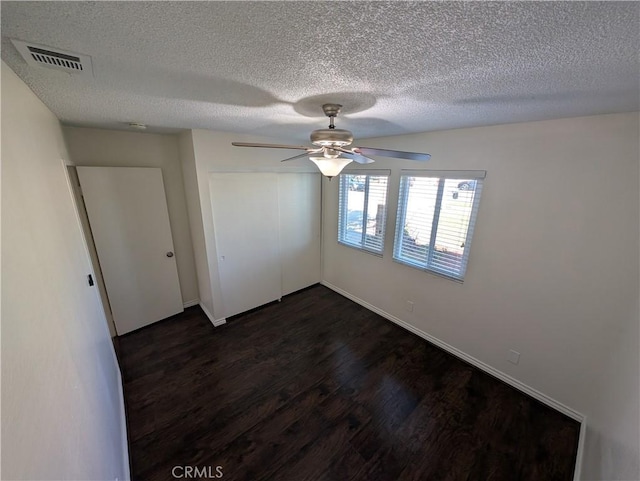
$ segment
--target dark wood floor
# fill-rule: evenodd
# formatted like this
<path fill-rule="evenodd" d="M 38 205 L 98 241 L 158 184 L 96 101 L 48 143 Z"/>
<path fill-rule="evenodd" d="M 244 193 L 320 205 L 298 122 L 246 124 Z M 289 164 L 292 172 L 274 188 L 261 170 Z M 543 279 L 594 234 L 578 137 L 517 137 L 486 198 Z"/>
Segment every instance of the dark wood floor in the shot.
<path fill-rule="evenodd" d="M 119 338 L 119 350 L 124 376 L 133 478 L 137 480 L 171 480 L 173 466 L 194 466 L 211 478 L 220 473 L 214 469 L 221 465 L 224 480 L 342 480 L 508 480 L 571 480 L 577 451 L 579 424 L 467 364 L 323 286 L 315 286 L 257 310 L 231 319 L 226 326 L 214 328 L 198 307 L 189 308 L 184 313 Z M 182 476 L 184 467 L 173 472 Z"/>

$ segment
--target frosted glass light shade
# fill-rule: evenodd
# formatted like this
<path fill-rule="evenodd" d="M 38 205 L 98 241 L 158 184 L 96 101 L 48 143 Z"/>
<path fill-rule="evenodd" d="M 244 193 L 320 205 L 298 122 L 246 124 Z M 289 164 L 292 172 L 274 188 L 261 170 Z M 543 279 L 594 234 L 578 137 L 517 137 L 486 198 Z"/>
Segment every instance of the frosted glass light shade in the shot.
<path fill-rule="evenodd" d="M 335 176 L 339 175 L 346 165 L 352 162 L 352 159 L 341 157 L 334 158 L 318 157 L 310 157 L 310 160 L 314 162 L 317 166 L 322 174 L 330 179 Z"/>

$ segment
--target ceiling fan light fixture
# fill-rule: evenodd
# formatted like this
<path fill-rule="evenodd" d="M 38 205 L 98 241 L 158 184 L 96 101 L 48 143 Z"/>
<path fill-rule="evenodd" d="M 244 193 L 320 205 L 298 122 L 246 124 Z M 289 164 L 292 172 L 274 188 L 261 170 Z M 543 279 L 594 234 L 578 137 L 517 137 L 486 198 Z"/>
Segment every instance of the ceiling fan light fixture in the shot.
<path fill-rule="evenodd" d="M 344 158 L 345 157 L 328 158 L 324 157 L 310 156 L 310 160 L 316 164 L 322 174 L 330 179 L 340 174 L 340 173 L 348 164 L 352 162 L 352 159 Z"/>

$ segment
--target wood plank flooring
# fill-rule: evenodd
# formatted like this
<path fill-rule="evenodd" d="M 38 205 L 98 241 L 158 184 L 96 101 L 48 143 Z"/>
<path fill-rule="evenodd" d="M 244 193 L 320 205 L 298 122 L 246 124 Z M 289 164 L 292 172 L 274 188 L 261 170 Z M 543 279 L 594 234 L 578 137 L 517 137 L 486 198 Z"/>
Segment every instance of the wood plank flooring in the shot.
<path fill-rule="evenodd" d="M 286 297 L 281 301 L 230 319 L 226 325 L 215 329 L 197 306 L 181 314 L 121 337 L 118 348 L 124 377 L 133 480 L 171 480 L 185 473 L 185 465 L 201 470 L 195 479 L 213 479 L 222 472 L 223 480 L 253 481 L 356 480 L 368 481 L 399 480 L 506 480 L 571 480 L 577 451 L 579 424 L 319 284 Z"/>

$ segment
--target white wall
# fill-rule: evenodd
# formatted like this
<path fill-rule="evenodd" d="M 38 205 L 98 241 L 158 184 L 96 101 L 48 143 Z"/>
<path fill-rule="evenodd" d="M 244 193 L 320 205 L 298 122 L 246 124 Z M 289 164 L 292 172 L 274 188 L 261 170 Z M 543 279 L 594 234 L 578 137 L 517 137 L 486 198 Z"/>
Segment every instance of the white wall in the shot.
<path fill-rule="evenodd" d="M 200 252 L 198 264 L 198 273 L 201 289 L 206 283 L 210 285 L 211 298 L 210 305 L 201 292 L 201 304 L 215 320 L 224 319 L 223 299 L 219 275 L 218 256 L 216 249 L 215 236 L 209 181 L 209 172 L 317 172 L 315 166 L 307 160 L 302 159 L 285 163 L 279 162 L 283 159 L 294 155 L 295 151 L 284 151 L 277 149 L 264 149 L 232 147 L 231 141 L 249 141 L 283 143 L 282 139 L 268 139 L 251 136 L 203 130 L 193 130 L 189 135 L 184 133 L 181 139 L 181 151 L 186 156 L 182 160 L 187 189 L 191 191 L 196 183 L 199 199 L 191 198 L 189 204 L 189 213 L 191 222 L 197 222 L 196 230 L 202 229 L 202 238 L 196 241 L 196 252 Z M 206 255 L 206 266 L 201 262 Z"/>
<path fill-rule="evenodd" d="M 162 170 L 180 284 L 184 303 L 194 303 L 199 297 L 194 257 L 180 157 L 178 136 L 72 127 L 63 127 L 71 161 L 78 166 L 131 167 L 156 167 Z"/>
<path fill-rule="evenodd" d="M 67 154 L 60 125 L 54 116 L 3 62 L 2 67 L 2 440 L 2 479 L 95 479 L 108 480 L 128 478 L 128 458 L 120 376 L 105 318 L 96 289 L 88 286 L 86 275 L 92 272 L 67 178 L 64 164 Z"/>
<path fill-rule="evenodd" d="M 447 131 L 361 141 L 363 145 L 432 153 L 429 164 L 382 160 L 372 166 L 392 169 L 385 251 L 383 259 L 337 244 L 338 182 L 324 182 L 323 211 L 324 280 L 586 415 L 589 429 L 584 479 L 640 479 L 638 468 L 638 400 L 639 188 L 638 113 L 630 113 Z M 487 170 L 465 283 L 459 284 L 391 261 L 400 169 L 418 168 Z M 519 366 L 508 363 L 506 357 L 509 348 L 521 353 Z M 414 301 L 414 312 L 405 312 L 406 300 Z"/>
<path fill-rule="evenodd" d="M 640 421 L 638 410 L 640 386 L 638 368 L 640 363 L 638 345 L 639 335 L 638 314 L 636 309 L 636 314 L 631 314 L 625 323 L 611 327 L 618 332 L 611 351 L 602 356 L 602 364 L 595 382 L 594 391 L 597 401 L 597 410 L 593 417 L 593 425 L 587 424 L 587 442 L 584 458 L 584 479 L 599 480 L 617 479 L 624 480 L 633 480 L 640 479 L 638 436 Z"/>

